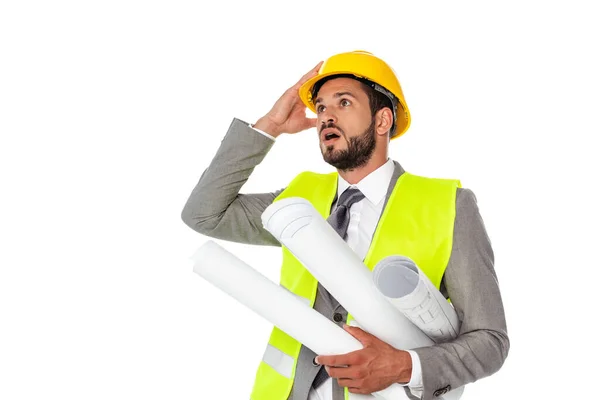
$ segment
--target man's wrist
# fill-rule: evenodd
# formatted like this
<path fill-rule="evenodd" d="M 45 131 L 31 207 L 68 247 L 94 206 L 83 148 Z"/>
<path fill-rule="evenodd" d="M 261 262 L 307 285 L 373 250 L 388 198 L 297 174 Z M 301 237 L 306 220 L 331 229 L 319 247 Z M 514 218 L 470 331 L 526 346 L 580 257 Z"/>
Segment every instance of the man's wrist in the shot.
<path fill-rule="evenodd" d="M 265 132 L 259 129 L 258 129 L 254 126 L 252 124 L 248 124 L 248 125 L 250 128 L 264 136 L 269 138 L 270 140 L 275 141 L 276 139 L 276 138 Z"/>
<path fill-rule="evenodd" d="M 398 358 L 399 362 L 399 366 L 397 372 L 396 382 L 405 385 L 409 383 L 411 379 L 412 375 L 412 358 L 410 354 L 406 351 L 402 350 L 398 350 L 399 352 Z"/>
<path fill-rule="evenodd" d="M 275 125 L 270 122 L 267 118 L 263 117 L 256 122 L 256 123 L 252 125 L 252 127 L 266 133 L 275 138 L 280 134 L 277 130 Z"/>

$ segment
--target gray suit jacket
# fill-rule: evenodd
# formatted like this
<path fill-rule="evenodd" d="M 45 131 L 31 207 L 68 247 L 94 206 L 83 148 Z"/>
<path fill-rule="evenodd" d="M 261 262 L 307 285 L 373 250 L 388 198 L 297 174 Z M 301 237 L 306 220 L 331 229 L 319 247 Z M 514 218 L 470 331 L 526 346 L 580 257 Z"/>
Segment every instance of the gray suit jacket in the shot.
<path fill-rule="evenodd" d="M 509 344 L 502 300 L 494 267 L 494 255 L 473 192 L 467 189 L 458 189 L 452 252 L 442 282 L 442 292 L 451 299 L 461 322 L 459 336 L 450 342 L 414 349 L 421 361 L 423 380 L 423 400 L 430 400 L 450 390 L 490 375 L 499 370 L 508 354 Z M 220 239 L 248 244 L 280 246 L 279 242 L 262 227 L 261 214 L 284 189 L 269 193 L 239 194 L 240 190 L 255 168 L 264 158 L 275 142 L 250 128 L 246 122 L 234 119 L 211 163 L 201 176 L 182 211 L 182 219 L 190 227 L 201 234 Z M 395 161 L 395 171 L 386 196 L 386 202 L 397 179 L 405 170 Z M 296 381 L 311 378 L 297 370 Z M 324 314 L 333 311 L 323 304 L 319 311 Z"/>

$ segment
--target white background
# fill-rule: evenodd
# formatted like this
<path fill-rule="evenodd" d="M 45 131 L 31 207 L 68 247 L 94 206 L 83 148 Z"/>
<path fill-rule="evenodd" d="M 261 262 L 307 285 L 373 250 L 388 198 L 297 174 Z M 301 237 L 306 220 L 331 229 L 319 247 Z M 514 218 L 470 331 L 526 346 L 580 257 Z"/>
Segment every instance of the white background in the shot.
<path fill-rule="evenodd" d="M 316 63 L 338 52 L 361 49 L 373 52 L 393 66 L 401 80 L 414 123 L 406 135 L 392 143 L 390 154 L 410 172 L 429 176 L 458 178 L 475 193 L 496 254 L 496 268 L 504 299 L 511 343 L 510 355 L 499 373 L 468 386 L 463 399 L 593 398 L 597 390 L 597 333 L 590 326 L 597 319 L 598 245 L 597 137 L 599 133 L 598 16 L 591 1 L 410 2 L 406 1 L 274 2 L 122 1 L 4 1 L 0 7 L 0 235 L 0 399 L 247 399 L 272 326 L 194 274 L 188 258 L 207 239 L 184 225 L 179 216 L 185 201 L 218 147 L 233 117 L 253 122 L 268 111 L 278 97 Z M 281 137 L 241 191 L 260 192 L 283 188 L 299 170 L 332 171 L 321 159 L 314 130 Z M 279 249 L 217 242 L 274 280 L 278 280 Z"/>

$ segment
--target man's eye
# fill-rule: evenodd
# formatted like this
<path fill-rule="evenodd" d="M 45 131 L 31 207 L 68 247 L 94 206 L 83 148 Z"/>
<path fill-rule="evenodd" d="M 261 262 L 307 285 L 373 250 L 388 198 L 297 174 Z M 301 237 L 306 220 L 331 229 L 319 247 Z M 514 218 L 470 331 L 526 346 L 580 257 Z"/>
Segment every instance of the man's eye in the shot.
<path fill-rule="evenodd" d="M 342 99 L 340 103 L 343 107 L 349 106 L 351 104 L 349 100 L 345 99 Z"/>
<path fill-rule="evenodd" d="M 325 107 L 322 105 L 318 105 L 316 109 L 317 113 L 319 113 L 323 111 L 324 111 Z"/>

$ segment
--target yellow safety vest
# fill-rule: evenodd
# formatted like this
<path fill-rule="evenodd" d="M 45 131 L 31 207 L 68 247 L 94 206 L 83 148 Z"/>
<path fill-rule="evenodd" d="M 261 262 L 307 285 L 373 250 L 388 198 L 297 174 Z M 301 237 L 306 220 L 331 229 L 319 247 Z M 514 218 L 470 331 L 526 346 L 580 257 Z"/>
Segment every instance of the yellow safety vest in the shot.
<path fill-rule="evenodd" d="M 363 263 L 372 270 L 379 261 L 390 255 L 402 255 L 412 258 L 438 289 L 451 253 L 455 213 L 456 191 L 461 182 L 456 180 L 428 178 L 414 175 L 405 172 L 399 178 L 384 210 L 374 233 L 370 247 Z M 263 359 L 258 368 L 251 397 L 252 400 L 287 400 L 293 384 L 297 360 L 302 344 L 276 327 L 274 327 Z M 323 174 L 304 172 L 297 176 L 275 200 L 292 197 L 302 197 L 310 201 L 323 218 L 327 218 L 337 191 L 338 172 Z M 280 277 L 280 284 L 298 296 L 305 299 L 312 308 L 316 299 L 317 281 L 310 272 L 283 246 L 283 260 Z M 348 399 L 349 392 L 346 387 L 344 398 Z M 348 323 L 353 317 L 348 315 Z"/>

